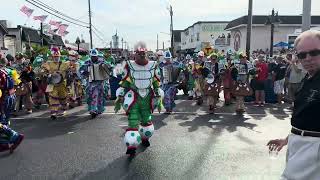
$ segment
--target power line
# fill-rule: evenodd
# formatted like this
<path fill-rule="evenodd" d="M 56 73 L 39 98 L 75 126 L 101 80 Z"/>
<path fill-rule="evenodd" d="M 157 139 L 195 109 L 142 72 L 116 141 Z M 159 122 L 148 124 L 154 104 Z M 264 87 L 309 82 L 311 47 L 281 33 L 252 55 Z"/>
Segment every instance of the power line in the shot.
<path fill-rule="evenodd" d="M 79 24 L 75 22 L 73 22 L 58 15 L 54 14 L 51 12 L 50 12 L 47 10 L 41 7 L 40 7 L 32 2 L 31 2 L 28 0 L 26 0 L 27 2 L 44 11 L 48 13 L 49 13 L 49 14 L 61 19 L 66 21 L 72 24 L 87 28 L 89 27 L 87 26 L 86 26 Z"/>
<path fill-rule="evenodd" d="M 105 38 L 105 35 L 93 25 L 92 24 L 93 29 L 103 37 Z"/>
<path fill-rule="evenodd" d="M 105 39 L 98 35 L 96 31 L 93 31 L 93 32 L 101 41 L 107 43 L 105 42 L 109 42 L 105 40 Z"/>
<path fill-rule="evenodd" d="M 44 8 L 48 9 L 53 12 L 58 14 L 66 18 L 70 19 L 79 23 L 88 24 L 87 22 L 82 21 L 78 19 L 73 18 L 51 7 L 39 0 L 28 0 L 31 1 L 36 4 L 43 7 Z"/>

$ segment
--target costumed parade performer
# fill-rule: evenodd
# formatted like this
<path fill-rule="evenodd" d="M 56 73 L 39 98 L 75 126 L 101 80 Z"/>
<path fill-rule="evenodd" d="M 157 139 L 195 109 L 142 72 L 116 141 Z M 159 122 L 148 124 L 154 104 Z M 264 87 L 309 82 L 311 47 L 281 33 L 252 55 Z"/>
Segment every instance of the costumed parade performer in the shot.
<path fill-rule="evenodd" d="M 83 90 L 81 80 L 79 72 L 78 74 L 80 67 L 79 60 L 79 56 L 77 52 L 75 51 L 69 51 L 70 70 L 69 71 L 67 74 L 67 84 L 69 92 L 69 108 L 73 108 L 74 107 L 79 106 L 82 104 Z"/>
<path fill-rule="evenodd" d="M 197 102 L 198 105 L 202 105 L 203 101 L 203 93 L 205 81 L 205 78 L 203 74 L 203 68 L 205 60 L 205 55 L 203 51 L 200 51 L 198 54 L 198 58 L 194 63 L 193 76 L 195 80 L 195 94 Z"/>
<path fill-rule="evenodd" d="M 51 119 L 55 120 L 58 116 L 62 116 L 66 114 L 67 106 L 67 94 L 66 77 L 66 73 L 69 69 L 70 67 L 70 63 L 68 62 L 62 62 L 60 59 L 61 56 L 60 51 L 58 48 L 52 48 L 51 52 L 52 60 L 45 63 L 41 66 L 47 71 L 48 75 L 48 85 L 45 91 L 49 93 L 49 105 L 51 112 Z"/>
<path fill-rule="evenodd" d="M 145 43 L 139 42 L 134 46 L 135 53 L 134 60 L 127 61 L 124 70 L 124 77 L 120 83 L 120 87 L 117 91 L 117 98 L 115 108 L 115 112 L 118 112 L 122 106 L 128 116 L 128 128 L 125 134 L 124 141 L 127 147 L 127 151 L 126 154 L 135 155 L 137 147 L 141 143 L 146 147 L 150 146 L 149 138 L 153 135 L 154 131 L 153 123 L 151 122 L 153 111 L 156 107 L 160 113 L 162 105 L 161 99 L 163 95 L 163 92 L 160 88 L 160 78 L 161 74 L 156 61 L 149 61 L 146 57 L 147 50 Z"/>
<path fill-rule="evenodd" d="M 235 88 L 233 92 L 236 97 L 237 102 L 236 103 L 236 112 L 240 114 L 244 112 L 245 112 L 244 97 L 252 95 L 253 92 L 249 84 L 248 80 L 249 70 L 247 62 L 246 55 L 242 54 L 239 55 L 240 61 L 240 62 L 236 64 L 235 65 L 236 70 L 235 74 L 237 75 L 237 80 L 235 86 Z"/>
<path fill-rule="evenodd" d="M 44 98 L 45 98 L 46 102 L 49 103 L 48 93 L 46 93 L 47 83 L 47 79 L 45 71 L 42 67 L 42 64 L 45 62 L 44 57 L 43 55 L 38 55 L 34 60 L 32 66 L 35 76 L 33 85 L 34 93 L 33 102 L 36 109 L 40 109 L 40 107 L 42 103 Z"/>
<path fill-rule="evenodd" d="M 172 56 L 169 50 L 164 53 L 164 61 L 160 62 L 159 67 L 161 71 L 161 88 L 164 92 L 164 99 L 163 103 L 166 110 L 166 114 L 168 114 L 172 113 L 173 109 L 175 106 L 175 100 L 177 89 L 177 87 L 182 79 L 182 75 L 179 62 L 175 61 L 172 60 Z"/>
<path fill-rule="evenodd" d="M 16 102 L 15 111 L 23 110 L 22 109 L 23 104 L 25 106 L 24 107 L 27 111 L 27 113 L 32 113 L 33 104 L 32 97 L 32 82 L 34 78 L 34 73 L 32 70 L 31 66 L 29 65 L 30 61 L 26 59 L 22 53 L 18 53 L 16 56 L 16 60 L 12 65 L 10 68 L 12 67 L 13 69 L 17 71 L 19 77 L 18 77 L 21 81 L 15 85 L 16 93 L 15 91 L 16 97 Z"/>
<path fill-rule="evenodd" d="M 7 63 L 6 59 L 0 57 L 0 111 L 1 115 L 0 120 L 0 152 L 7 151 L 9 150 L 11 154 L 14 151 L 22 141 L 24 139 L 24 135 L 20 134 L 16 132 L 7 126 L 11 123 L 9 122 L 10 115 L 14 109 L 15 104 L 15 100 L 14 79 L 9 75 L 8 70 L 4 67 Z"/>
<path fill-rule="evenodd" d="M 189 53 L 186 57 L 186 77 L 185 75 L 186 79 L 185 80 L 187 84 L 186 87 L 187 85 L 188 95 L 188 99 L 191 100 L 192 100 L 195 94 L 195 81 L 193 76 L 194 62 L 191 56 L 190 55 Z"/>
<path fill-rule="evenodd" d="M 232 88 L 234 84 L 233 76 L 232 76 L 234 65 L 232 62 L 231 57 L 227 57 L 227 61 L 225 65 L 224 64 L 225 68 L 221 71 L 221 77 L 224 94 L 225 105 L 227 106 L 231 104 L 231 98 Z"/>
<path fill-rule="evenodd" d="M 20 78 L 22 82 L 20 87 L 22 87 L 20 93 L 20 97 L 23 100 L 19 99 L 19 100 L 16 107 L 20 107 L 21 106 L 20 103 L 23 103 L 24 107 L 27 111 L 28 114 L 32 113 L 33 104 L 32 95 L 32 87 L 35 76 L 35 74 L 33 71 L 29 60 L 27 60 L 22 64 L 24 64 L 23 69 L 24 70 L 20 71 Z M 17 89 L 16 94 L 17 96 L 18 90 L 18 89 Z"/>
<path fill-rule="evenodd" d="M 177 91 L 182 90 L 183 90 L 184 95 L 188 95 L 188 81 L 189 75 L 188 64 L 187 60 L 184 56 L 180 56 L 180 58 L 176 59 L 178 60 L 173 62 L 176 62 L 179 66 L 179 71 L 180 71 L 178 83 L 179 83 L 177 87 Z"/>
<path fill-rule="evenodd" d="M 164 58 L 164 52 L 162 50 L 158 50 L 156 53 L 156 59 L 157 63 L 159 63 L 163 62 Z"/>
<path fill-rule="evenodd" d="M 106 81 L 109 79 L 112 72 L 112 69 L 110 65 L 105 63 L 104 59 L 99 58 L 99 53 L 96 49 L 92 49 L 91 51 L 90 49 L 90 59 L 86 61 L 82 67 L 80 69 L 82 75 L 88 78 L 87 80 L 86 95 L 88 107 L 88 111 L 90 112 L 92 118 L 94 118 L 98 115 L 103 113 L 105 109 L 106 99 L 107 94 L 105 89 Z"/>
<path fill-rule="evenodd" d="M 212 54 L 208 56 L 208 60 L 204 62 L 204 75 L 206 78 L 206 80 L 204 90 L 204 95 L 206 96 L 207 100 L 207 104 L 209 107 L 209 111 L 211 114 L 214 113 L 214 110 L 219 99 L 219 96 L 221 84 L 220 80 L 219 71 L 219 65 L 217 61 L 217 55 L 214 53 L 212 53 Z"/>

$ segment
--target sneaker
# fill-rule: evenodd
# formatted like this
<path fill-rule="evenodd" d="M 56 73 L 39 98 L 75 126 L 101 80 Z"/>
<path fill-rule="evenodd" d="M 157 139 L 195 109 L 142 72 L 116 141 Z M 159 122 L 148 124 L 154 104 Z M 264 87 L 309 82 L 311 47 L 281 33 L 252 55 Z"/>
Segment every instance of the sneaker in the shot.
<path fill-rule="evenodd" d="M 98 114 L 95 112 L 90 112 L 91 118 L 91 119 L 95 119 L 96 118 Z"/>
<path fill-rule="evenodd" d="M 135 156 L 136 152 L 136 149 L 134 148 L 128 148 L 126 152 L 126 154 L 127 154 L 131 156 Z"/>
<path fill-rule="evenodd" d="M 22 134 L 20 134 L 17 139 L 15 143 L 14 141 L 14 143 L 10 148 L 10 153 L 14 153 L 13 152 L 20 144 L 23 140 L 24 139 L 24 135 Z"/>
<path fill-rule="evenodd" d="M 33 110 L 32 112 L 32 109 L 28 110 L 27 109 L 27 114 L 32 114 Z"/>
<path fill-rule="evenodd" d="M 259 102 L 255 102 L 253 105 L 253 106 L 258 107 L 260 106 L 260 103 Z"/>
<path fill-rule="evenodd" d="M 51 117 L 49 117 L 53 120 L 56 120 L 57 118 L 57 116 L 55 115 L 51 115 Z"/>
<path fill-rule="evenodd" d="M 143 139 L 142 141 L 142 145 L 146 147 L 149 147 L 150 145 L 150 143 L 148 139 Z"/>

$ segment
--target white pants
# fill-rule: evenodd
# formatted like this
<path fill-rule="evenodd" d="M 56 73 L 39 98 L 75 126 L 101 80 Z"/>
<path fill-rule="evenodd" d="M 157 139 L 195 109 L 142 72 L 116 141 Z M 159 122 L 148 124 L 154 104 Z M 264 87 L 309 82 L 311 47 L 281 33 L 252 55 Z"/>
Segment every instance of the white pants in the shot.
<path fill-rule="evenodd" d="M 300 135 L 290 134 L 288 141 L 287 162 L 286 167 L 282 175 L 282 180 L 320 180 L 320 138 L 314 137 L 298 136 Z"/>
<path fill-rule="evenodd" d="M 284 94 L 284 87 L 285 79 L 280 80 L 276 81 L 274 83 L 274 93 L 277 94 Z"/>

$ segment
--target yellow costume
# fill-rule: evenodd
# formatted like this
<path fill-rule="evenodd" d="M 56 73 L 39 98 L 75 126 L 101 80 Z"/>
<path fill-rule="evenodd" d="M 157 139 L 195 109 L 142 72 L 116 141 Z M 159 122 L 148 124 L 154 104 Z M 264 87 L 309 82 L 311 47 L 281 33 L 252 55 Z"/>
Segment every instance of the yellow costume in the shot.
<path fill-rule="evenodd" d="M 49 104 L 51 112 L 51 117 L 54 119 L 59 112 L 59 110 L 65 111 L 67 107 L 67 95 L 66 76 L 66 72 L 69 68 L 71 63 L 67 62 L 55 61 L 49 61 L 45 63 L 41 66 L 46 70 L 48 71 L 49 77 L 54 78 L 56 78 L 52 76 L 55 74 L 59 74 L 62 75 L 62 80 L 59 82 L 49 82 L 49 83 L 46 90 L 49 94 Z M 56 80 L 51 80 L 54 81 Z"/>

